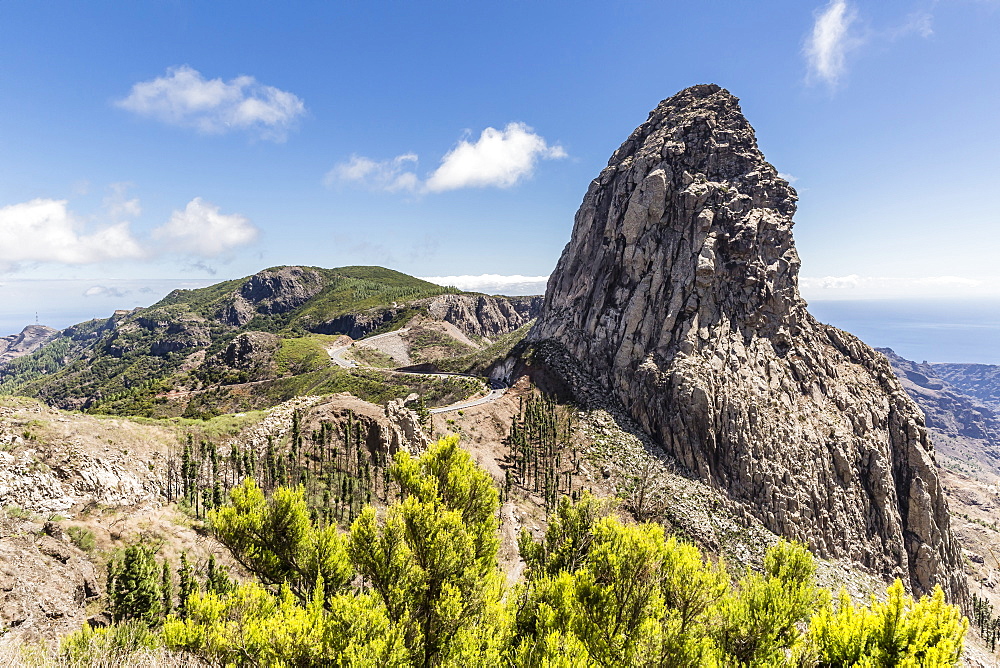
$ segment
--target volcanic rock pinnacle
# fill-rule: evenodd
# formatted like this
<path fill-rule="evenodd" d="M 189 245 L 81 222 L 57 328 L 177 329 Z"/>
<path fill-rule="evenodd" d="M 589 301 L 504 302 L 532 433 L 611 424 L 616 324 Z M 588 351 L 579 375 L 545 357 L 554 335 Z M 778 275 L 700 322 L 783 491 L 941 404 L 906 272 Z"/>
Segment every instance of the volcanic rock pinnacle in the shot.
<path fill-rule="evenodd" d="M 734 95 L 716 85 L 697 85 L 661 102 L 612 156 L 608 165 L 591 184 L 575 219 L 574 231 L 548 284 L 542 313 L 529 338 L 556 341 L 611 392 L 637 422 L 689 471 L 741 502 L 774 532 L 804 542 L 820 555 L 851 558 L 885 575 L 898 577 L 918 592 L 940 583 L 955 600 L 965 598 L 959 551 L 950 531 L 948 512 L 922 413 L 903 391 L 884 357 L 851 335 L 817 321 L 809 314 L 796 286 L 800 261 L 791 236 L 797 193 L 764 158 Z"/>

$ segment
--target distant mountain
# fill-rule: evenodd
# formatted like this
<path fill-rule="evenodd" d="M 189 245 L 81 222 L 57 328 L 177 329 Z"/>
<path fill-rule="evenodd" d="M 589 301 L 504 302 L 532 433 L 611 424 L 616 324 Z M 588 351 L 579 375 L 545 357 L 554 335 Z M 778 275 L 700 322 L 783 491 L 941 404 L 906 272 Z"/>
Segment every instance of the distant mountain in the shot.
<path fill-rule="evenodd" d="M 446 321 L 489 346 L 489 337 L 511 333 L 535 316 L 541 298 L 506 298 L 464 293 L 381 267 L 352 266 L 333 269 L 285 266 L 263 270 L 255 275 L 194 290 L 176 290 L 148 308 L 117 311 L 109 318 L 81 323 L 50 337 L 45 345 L 0 367 L 0 392 L 37 397 L 58 408 L 153 416 L 179 414 L 195 416 L 271 405 L 307 391 L 354 391 L 369 398 L 383 398 L 386 383 L 373 383 L 366 391 L 357 387 L 358 380 L 337 375 L 325 350 L 332 335 L 347 335 L 355 339 L 400 328 L 417 316 Z M 234 401 L 228 388 L 238 385 L 244 390 L 240 401 Z M 409 388 L 399 384 L 396 393 L 405 396 Z"/>
<path fill-rule="evenodd" d="M 1000 475 L 1000 413 L 995 406 L 982 401 L 981 396 L 996 396 L 1000 389 L 1000 374 L 996 373 L 999 368 L 986 365 L 942 364 L 920 363 L 905 359 L 889 348 L 876 349 L 885 355 L 904 388 L 924 412 L 928 429 L 932 432 L 936 450 L 951 459 L 950 465 L 966 473 L 975 473 L 975 468 L 980 467 L 994 474 Z M 995 375 L 987 373 L 991 368 Z M 979 391 L 978 395 L 969 390 Z"/>
<path fill-rule="evenodd" d="M 58 335 L 58 330 L 42 325 L 29 325 L 19 333 L 0 338 L 0 367 L 12 360 L 30 354 L 50 341 Z"/>
<path fill-rule="evenodd" d="M 957 389 L 970 396 L 974 397 L 987 406 L 1000 413 L 1000 365 L 977 364 L 936 363 L 930 365 L 938 377 L 944 380 Z"/>

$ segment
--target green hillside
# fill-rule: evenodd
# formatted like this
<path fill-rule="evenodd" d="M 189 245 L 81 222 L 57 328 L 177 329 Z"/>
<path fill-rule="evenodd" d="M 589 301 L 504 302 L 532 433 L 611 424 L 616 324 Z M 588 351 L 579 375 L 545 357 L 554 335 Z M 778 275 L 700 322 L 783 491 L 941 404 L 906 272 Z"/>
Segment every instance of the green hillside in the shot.
<path fill-rule="evenodd" d="M 316 375 L 334 374 L 314 333 L 337 334 L 337 317 L 377 313 L 381 331 L 398 327 L 412 309 L 411 302 L 458 290 L 439 286 L 390 269 L 371 266 L 354 266 L 331 269 L 312 267 L 273 267 L 251 276 L 192 290 L 175 290 L 152 306 L 72 326 L 43 348 L 0 369 L 0 393 L 36 397 L 58 407 L 125 414 L 156 414 L 157 398 L 169 392 L 203 391 L 216 385 L 271 381 L 310 373 L 310 386 L 325 385 Z M 264 332 L 283 339 L 274 360 L 259 360 L 249 369 L 232 367 L 222 357 L 235 338 L 245 332 Z"/>

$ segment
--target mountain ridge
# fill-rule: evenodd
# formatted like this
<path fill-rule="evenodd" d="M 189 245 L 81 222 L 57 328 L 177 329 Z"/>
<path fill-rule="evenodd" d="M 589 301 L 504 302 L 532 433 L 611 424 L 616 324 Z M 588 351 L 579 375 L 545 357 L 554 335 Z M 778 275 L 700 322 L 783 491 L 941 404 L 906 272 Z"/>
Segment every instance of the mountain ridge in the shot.
<path fill-rule="evenodd" d="M 61 331 L 39 349 L 0 368 L 0 390 L 42 398 L 53 406 L 151 415 L 160 399 L 167 393 L 208 387 L 222 379 L 237 382 L 269 379 L 273 364 L 255 366 L 270 375 L 254 376 L 251 368 L 237 369 L 226 363 L 225 351 L 235 338 L 254 331 L 276 336 L 287 375 L 315 372 L 309 386 L 325 383 L 318 358 L 325 359 L 322 337 L 343 334 L 356 338 L 401 327 L 410 319 L 434 311 L 443 319 L 478 336 L 490 333 L 496 336 L 515 331 L 535 316 L 541 298 L 493 297 L 436 285 L 384 267 L 352 266 L 334 269 L 287 266 L 267 268 L 253 275 L 193 290 L 175 290 L 149 307 L 116 312 L 110 318 L 87 321 Z M 275 401 L 289 398 L 297 389 L 278 390 Z M 352 384 L 327 384 L 332 390 Z"/>

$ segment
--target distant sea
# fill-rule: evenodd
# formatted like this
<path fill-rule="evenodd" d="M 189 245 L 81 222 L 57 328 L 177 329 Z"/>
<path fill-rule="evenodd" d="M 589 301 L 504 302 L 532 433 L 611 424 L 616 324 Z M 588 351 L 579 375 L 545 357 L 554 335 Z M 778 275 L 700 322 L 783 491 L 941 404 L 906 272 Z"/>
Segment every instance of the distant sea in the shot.
<path fill-rule="evenodd" d="M 873 347 L 889 347 L 902 357 L 915 361 L 966 363 L 1000 364 L 1000 300 L 926 300 L 809 301 L 809 310 L 819 320 L 850 332 Z"/>
<path fill-rule="evenodd" d="M 889 347 L 905 358 L 916 361 L 1000 364 L 1000 300 L 953 301 L 933 300 L 851 300 L 825 301 L 809 301 L 809 310 L 821 321 L 848 331 L 874 347 Z M 96 317 L 109 317 L 116 308 L 130 308 L 151 303 L 176 286 L 157 284 L 155 294 L 130 294 L 124 299 L 115 295 L 108 295 L 98 304 L 79 296 L 79 291 L 69 299 L 49 301 L 40 316 L 41 324 L 61 328 Z M 35 323 L 35 312 L 22 308 L 4 309 L 0 305 L 0 336 L 20 331 L 25 325 Z M 62 302 L 63 306 L 53 306 L 53 302 Z"/>

